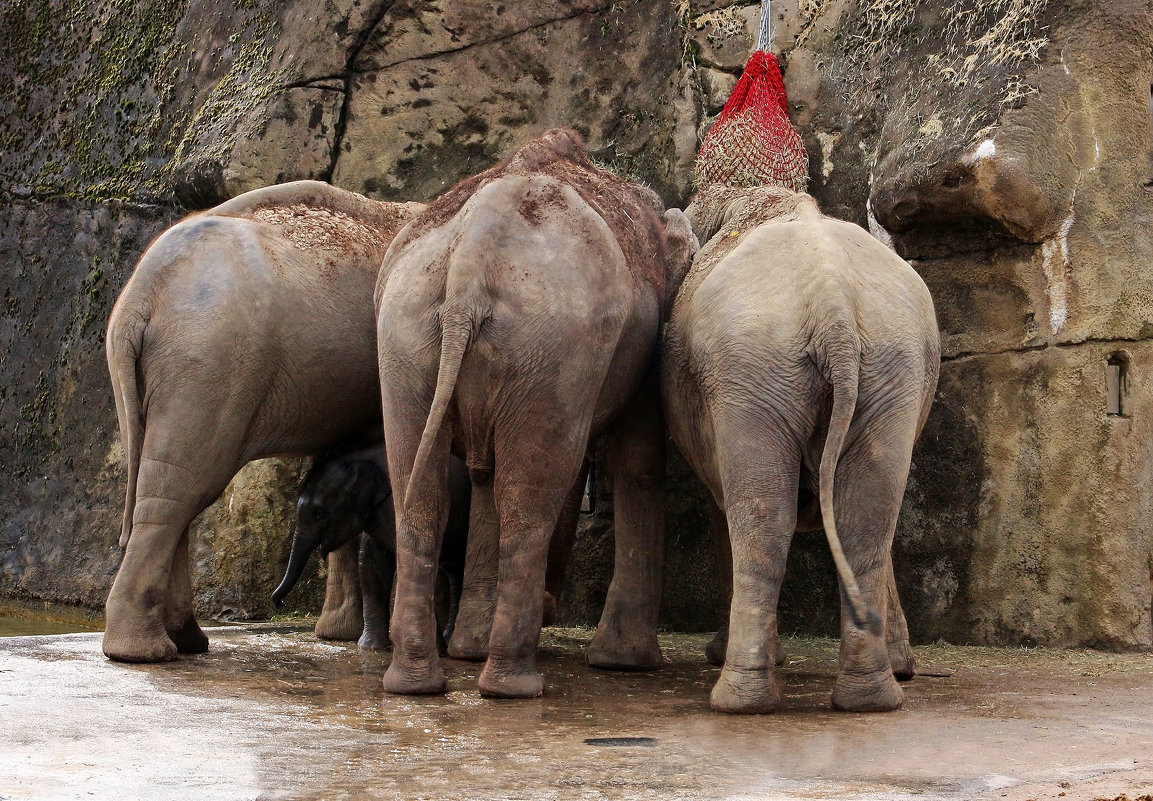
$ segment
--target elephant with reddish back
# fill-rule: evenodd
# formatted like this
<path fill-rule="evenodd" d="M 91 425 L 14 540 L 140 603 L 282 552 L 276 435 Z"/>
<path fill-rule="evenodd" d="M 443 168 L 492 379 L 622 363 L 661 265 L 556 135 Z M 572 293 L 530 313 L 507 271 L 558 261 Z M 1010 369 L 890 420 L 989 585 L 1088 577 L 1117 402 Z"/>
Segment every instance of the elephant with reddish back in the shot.
<path fill-rule="evenodd" d="M 237 471 L 250 460 L 267 456 L 312 454 L 342 443 L 380 436 L 380 412 L 372 295 L 381 259 L 398 230 L 423 207 L 419 204 L 379 203 L 319 182 L 305 181 L 253 191 L 173 225 L 149 247 L 117 301 L 108 324 L 106 348 L 128 473 L 121 543 L 126 550 L 106 604 L 105 653 L 113 660 L 156 663 L 207 649 L 207 638 L 195 620 L 188 566 L 188 526 L 220 494 Z M 355 582 L 354 564 L 341 571 Z"/>
<path fill-rule="evenodd" d="M 836 708 L 857 711 L 892 710 L 904 698 L 891 665 L 903 658 L 897 647 L 892 658 L 883 632 L 891 601 L 895 602 L 890 551 L 914 445 L 930 409 L 939 370 L 939 339 L 932 299 L 915 270 L 858 226 L 823 216 L 810 196 L 767 187 L 740 190 L 714 184 L 701 190 L 686 210 L 703 245 L 680 289 L 664 335 L 662 393 L 670 434 L 723 511 L 731 546 L 732 594 L 724 667 L 710 697 L 714 709 L 731 712 L 772 712 L 781 702 L 773 677 L 777 634 L 777 602 L 791 538 L 798 526 L 812 527 L 814 521 L 798 521 L 798 498 L 809 493 L 819 501 L 819 520 L 829 539 L 842 589 L 840 669 L 831 701 Z M 901 614 L 894 608 L 895 640 L 907 639 Z"/>
<path fill-rule="evenodd" d="M 575 495 L 591 435 L 610 433 L 609 464 L 616 480 L 616 564 L 604 612 L 590 648 L 590 663 L 614 667 L 654 667 L 662 660 L 656 635 L 663 530 L 663 437 L 654 367 L 661 318 L 697 243 L 681 211 L 665 211 L 654 193 L 593 166 L 577 133 L 554 129 L 520 149 L 499 165 L 452 188 L 411 223 L 388 250 L 377 291 L 378 352 L 389 469 L 398 510 L 396 595 L 391 628 L 394 655 L 383 680 L 386 691 L 409 694 L 444 692 L 445 678 L 436 650 L 432 590 L 448 502 L 447 481 L 450 450 L 465 458 L 473 483 L 468 572 L 449 655 L 488 658 L 478 680 L 482 694 L 505 697 L 537 697 L 544 686 L 534 660 L 544 604 L 546 558 L 555 524 Z"/>

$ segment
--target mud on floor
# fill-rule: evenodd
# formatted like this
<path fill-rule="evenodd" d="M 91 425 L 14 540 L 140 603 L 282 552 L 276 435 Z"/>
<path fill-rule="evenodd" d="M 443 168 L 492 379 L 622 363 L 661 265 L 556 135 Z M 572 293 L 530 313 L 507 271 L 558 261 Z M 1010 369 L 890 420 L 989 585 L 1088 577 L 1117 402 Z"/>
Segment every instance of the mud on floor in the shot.
<path fill-rule="evenodd" d="M 905 708 L 882 716 L 835 713 L 827 706 L 836 670 L 835 640 L 787 639 L 788 662 L 778 674 L 785 706 L 774 716 L 724 716 L 709 710 L 708 693 L 719 671 L 703 661 L 704 635 L 662 635 L 667 665 L 653 674 L 594 671 L 582 660 L 590 629 L 547 629 L 542 636 L 539 664 L 547 683 L 544 697 L 528 701 L 482 700 L 475 687 L 480 665 L 446 659 L 450 690 L 443 697 L 388 697 L 379 684 L 388 654 L 361 652 L 352 644 L 318 642 L 305 625 L 216 627 L 211 653 L 163 665 L 126 666 L 103 659 L 98 633 L 0 640 L 0 741 L 0 798 L 185 798 L 190 794 L 217 799 L 401 798 L 406 799 L 965 799 L 1134 799 L 1153 793 L 1153 661 L 1150 655 L 930 646 L 916 649 L 922 670 L 949 676 L 917 678 L 906 685 Z"/>

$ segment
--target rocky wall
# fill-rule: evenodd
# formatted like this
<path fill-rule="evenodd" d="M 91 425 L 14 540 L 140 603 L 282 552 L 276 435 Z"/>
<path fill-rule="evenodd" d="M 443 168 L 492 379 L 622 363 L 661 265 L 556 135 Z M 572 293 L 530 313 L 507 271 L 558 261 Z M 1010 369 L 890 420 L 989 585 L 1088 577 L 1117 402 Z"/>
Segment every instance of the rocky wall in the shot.
<path fill-rule="evenodd" d="M 687 193 L 695 138 L 677 135 L 696 126 L 694 99 L 680 68 L 682 21 L 670 3 L 565 1 L 510 4 L 361 0 L 128 3 L 117 0 L 34 0 L 0 9 L 0 117 L 0 203 L 4 214 L 0 251 L 5 279 L 0 428 L 10 442 L 11 464 L 0 476 L 0 501 L 4 506 L 0 593 L 101 605 L 119 559 L 116 541 L 124 474 L 100 337 L 113 301 L 150 239 L 178 217 L 256 187 L 299 178 L 318 178 L 381 198 L 428 199 L 549 127 L 568 123 L 582 132 L 599 161 L 640 177 L 675 199 Z M 299 464 L 269 460 L 249 466 L 193 527 L 193 576 L 199 613 L 227 617 L 264 616 L 284 558 Z M 300 609 L 316 611 L 316 581 L 311 590 L 294 595 Z"/>

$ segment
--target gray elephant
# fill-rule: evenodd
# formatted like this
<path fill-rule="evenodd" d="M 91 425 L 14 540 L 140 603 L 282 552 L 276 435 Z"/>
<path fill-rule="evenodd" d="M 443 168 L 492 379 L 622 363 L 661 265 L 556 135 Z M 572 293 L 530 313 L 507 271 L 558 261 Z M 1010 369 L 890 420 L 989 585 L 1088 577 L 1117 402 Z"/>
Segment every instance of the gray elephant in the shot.
<path fill-rule="evenodd" d="M 390 379 L 381 394 L 390 473 L 398 506 L 397 593 L 392 621 L 393 658 L 382 683 L 390 693 L 440 693 L 446 684 L 436 652 L 431 597 L 436 551 L 448 506 L 447 475 L 450 447 L 464 456 L 473 481 L 469 560 L 482 585 L 496 590 L 469 615 L 469 578 L 449 654 L 460 641 L 482 642 L 488 658 L 477 682 L 482 695 L 531 698 L 543 692 L 534 657 L 542 619 L 547 553 L 556 522 L 577 491 L 590 436 L 611 430 L 609 465 L 615 476 L 616 564 L 604 611 L 589 651 L 590 663 L 616 667 L 654 667 L 662 661 L 656 635 L 663 534 L 663 436 L 653 368 L 661 317 L 697 244 L 680 210 L 665 212 L 654 193 L 593 166 L 577 133 L 554 129 L 515 152 L 501 164 L 452 188 L 409 225 L 388 252 L 377 293 L 379 367 Z"/>
<path fill-rule="evenodd" d="M 839 672 L 832 698 L 835 708 L 856 711 L 892 710 L 903 702 L 883 633 L 892 582 L 890 549 L 915 443 L 930 408 L 939 370 L 939 338 L 932 300 L 922 280 L 911 267 L 858 226 L 822 216 L 811 197 L 775 188 L 736 189 L 715 185 L 701 190 L 686 210 L 698 235 L 706 241 L 679 292 L 664 335 L 662 393 L 671 436 L 706 485 L 727 519 L 733 574 L 728 643 L 722 672 L 710 696 L 714 709 L 731 712 L 772 712 L 781 701 L 773 679 L 777 603 L 788 547 L 798 523 L 798 500 L 805 490 L 816 497 L 842 588 L 842 637 Z"/>
<path fill-rule="evenodd" d="M 107 356 L 129 476 L 121 540 L 125 554 L 107 600 L 103 652 L 119 662 L 156 662 L 207 649 L 207 639 L 194 618 L 188 566 L 187 535 L 190 522 L 217 497 L 240 467 L 252 459 L 268 456 L 313 454 L 339 443 L 379 437 L 380 408 L 371 297 L 381 259 L 397 231 L 423 207 L 418 204 L 379 203 L 319 182 L 303 181 L 250 192 L 175 224 L 148 248 L 115 304 L 106 335 Z"/>
<path fill-rule="evenodd" d="M 383 445 L 349 452 L 326 453 L 318 457 L 300 487 L 291 551 L 284 578 L 271 597 L 278 606 L 298 581 L 311 554 L 319 548 L 323 557 L 353 541 L 360 545 L 359 576 L 363 608 L 363 630 L 358 643 L 364 650 L 389 648 L 389 611 L 395 568 L 395 516 Z M 449 470 L 450 507 L 439 557 L 440 570 L 447 580 L 449 604 L 442 630 L 444 641 L 451 637 L 464 573 L 468 529 L 471 482 L 463 462 L 453 458 Z"/>

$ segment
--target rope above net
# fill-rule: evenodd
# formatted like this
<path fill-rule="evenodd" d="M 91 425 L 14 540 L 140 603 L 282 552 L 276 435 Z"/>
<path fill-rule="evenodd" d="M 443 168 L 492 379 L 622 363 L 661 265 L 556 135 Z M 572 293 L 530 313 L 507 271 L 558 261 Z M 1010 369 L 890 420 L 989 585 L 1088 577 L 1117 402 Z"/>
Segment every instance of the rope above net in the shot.
<path fill-rule="evenodd" d="M 717 120 L 706 136 L 698 153 L 696 168 L 699 184 L 716 183 L 744 187 L 776 185 L 798 192 L 806 192 L 808 176 L 808 158 L 799 134 L 789 119 L 786 94 L 778 61 L 768 49 L 770 37 L 770 0 L 763 0 L 758 48 L 749 58 L 739 79 Z"/>

